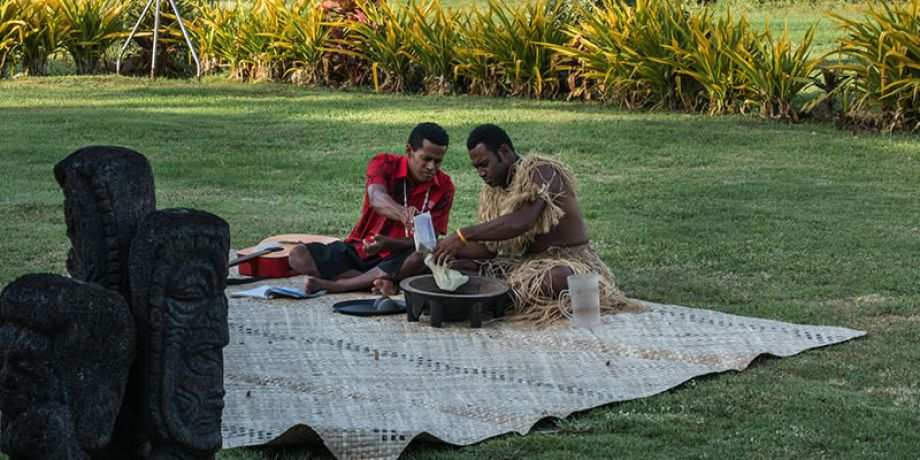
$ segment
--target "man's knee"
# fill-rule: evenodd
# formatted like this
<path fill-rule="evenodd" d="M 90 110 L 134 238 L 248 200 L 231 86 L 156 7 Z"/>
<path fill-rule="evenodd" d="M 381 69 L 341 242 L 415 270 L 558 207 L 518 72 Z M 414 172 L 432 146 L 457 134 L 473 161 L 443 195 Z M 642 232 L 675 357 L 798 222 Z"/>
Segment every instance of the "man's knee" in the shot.
<path fill-rule="evenodd" d="M 551 296 L 554 298 L 558 297 L 560 293 L 568 288 L 568 284 L 567 277 L 574 274 L 573 270 L 566 266 L 555 266 L 544 276 L 543 288 L 544 294 Z"/>
<path fill-rule="evenodd" d="M 460 271 L 464 273 L 471 274 L 479 274 L 480 264 L 473 260 L 453 260 L 450 266 L 452 269 Z"/>
<path fill-rule="evenodd" d="M 291 250 L 288 257 L 288 262 L 291 268 L 298 273 L 305 274 L 312 276 L 318 276 L 319 274 L 311 255 L 305 245 L 298 245 Z"/>
<path fill-rule="evenodd" d="M 419 267 L 424 266 L 424 259 L 425 255 L 419 252 L 413 252 L 405 258 L 403 265 L 405 267 Z"/>
<path fill-rule="evenodd" d="M 399 280 L 422 273 L 425 269 L 424 258 L 424 254 L 417 252 L 413 252 L 405 258 L 396 277 Z"/>

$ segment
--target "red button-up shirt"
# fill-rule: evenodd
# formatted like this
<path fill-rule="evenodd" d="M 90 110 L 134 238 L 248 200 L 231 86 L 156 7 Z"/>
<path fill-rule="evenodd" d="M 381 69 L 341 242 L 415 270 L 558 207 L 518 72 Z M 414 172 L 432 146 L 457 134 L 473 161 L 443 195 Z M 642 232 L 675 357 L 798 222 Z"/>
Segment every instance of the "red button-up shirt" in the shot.
<path fill-rule="evenodd" d="M 430 212 L 435 230 L 440 235 L 446 234 L 455 188 L 449 176 L 440 170 L 430 182 L 414 183 L 410 180 L 408 172 L 408 158 L 404 155 L 380 153 L 371 159 L 368 164 L 363 206 L 360 218 L 345 241 L 355 247 L 359 255 L 364 259 L 372 258 L 364 252 L 363 242 L 379 235 L 395 238 L 406 238 L 406 229 L 402 222 L 390 220 L 375 211 L 370 204 L 367 188 L 373 184 L 383 185 L 390 196 L 398 203 L 404 205 L 404 186 L 409 204 L 422 212 Z M 390 251 L 381 251 L 378 255 L 384 258 L 390 255 Z M 427 194 L 428 199 L 427 203 L 423 203 Z"/>

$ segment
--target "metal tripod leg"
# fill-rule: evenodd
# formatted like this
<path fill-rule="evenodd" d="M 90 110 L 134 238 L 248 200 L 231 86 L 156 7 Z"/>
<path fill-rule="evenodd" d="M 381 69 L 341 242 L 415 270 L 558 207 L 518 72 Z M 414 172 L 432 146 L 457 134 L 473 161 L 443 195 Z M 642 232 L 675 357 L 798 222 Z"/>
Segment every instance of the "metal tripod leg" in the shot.
<path fill-rule="evenodd" d="M 181 31 L 196 64 L 196 78 L 201 78 L 201 64 L 195 48 L 192 43 L 179 12 L 175 0 L 168 0 L 175 14 Z"/>
<path fill-rule="evenodd" d="M 131 41 L 134 37 L 140 25 L 150 8 L 154 0 L 148 0 L 144 8 L 139 16 L 137 21 L 128 36 L 123 46 L 120 51 L 116 61 L 116 74 L 120 74 L 121 61 L 124 54 Z"/>
<path fill-rule="evenodd" d="M 186 43 L 188 46 L 196 65 L 196 78 L 200 78 L 201 74 L 201 66 L 199 58 L 185 27 L 177 6 L 174 0 L 148 0 L 136 23 L 132 29 L 118 55 L 116 62 L 116 73 L 120 75 L 121 61 L 127 48 L 136 34 L 139 27 L 151 6 L 155 2 L 154 22 L 151 66 L 150 77 L 154 79 L 156 70 L 157 42 L 158 44 L 161 9 L 161 2 L 168 1 L 172 10 L 176 16 L 177 21 Z"/>
<path fill-rule="evenodd" d="M 156 65 L 157 51 L 157 47 L 159 35 L 161 6 L 162 0 L 155 0 L 155 9 L 153 33 L 152 50 L 150 77 L 151 79 L 155 78 Z"/>

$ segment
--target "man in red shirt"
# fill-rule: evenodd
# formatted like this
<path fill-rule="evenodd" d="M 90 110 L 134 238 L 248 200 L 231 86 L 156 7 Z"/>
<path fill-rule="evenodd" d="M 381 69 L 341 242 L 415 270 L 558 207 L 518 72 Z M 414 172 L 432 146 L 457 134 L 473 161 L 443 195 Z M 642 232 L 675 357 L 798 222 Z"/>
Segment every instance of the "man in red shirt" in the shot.
<path fill-rule="evenodd" d="M 346 239 L 329 244 L 312 243 L 296 247 L 290 254 L 289 264 L 295 271 L 308 275 L 305 285 L 306 293 L 324 290 L 332 292 L 367 290 L 374 286 L 385 294 L 392 294 L 393 282 L 397 278 L 407 259 L 415 250 L 411 221 L 417 213 L 430 212 L 435 230 L 440 235 L 446 234 L 455 188 L 449 176 L 441 171 L 440 167 L 448 147 L 449 138 L 444 129 L 435 123 L 421 123 L 411 131 L 404 155 L 381 153 L 373 157 L 368 164 L 364 202 L 360 218 Z"/>

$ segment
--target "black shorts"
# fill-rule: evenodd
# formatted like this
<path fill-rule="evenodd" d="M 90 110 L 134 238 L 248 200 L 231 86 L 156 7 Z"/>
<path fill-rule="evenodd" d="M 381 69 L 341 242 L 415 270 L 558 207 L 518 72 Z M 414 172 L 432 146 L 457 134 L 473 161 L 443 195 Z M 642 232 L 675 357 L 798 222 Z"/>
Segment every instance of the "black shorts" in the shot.
<path fill-rule="evenodd" d="M 387 274 L 394 277 L 397 275 L 404 261 L 413 250 L 409 249 L 398 253 L 392 253 L 385 258 L 373 257 L 366 259 L 361 259 L 355 248 L 351 245 L 341 241 L 337 241 L 329 244 L 317 243 L 309 243 L 305 245 L 309 251 L 320 273 L 321 278 L 328 280 L 334 280 L 347 271 L 354 270 L 364 273 L 374 268 L 379 268 Z"/>

